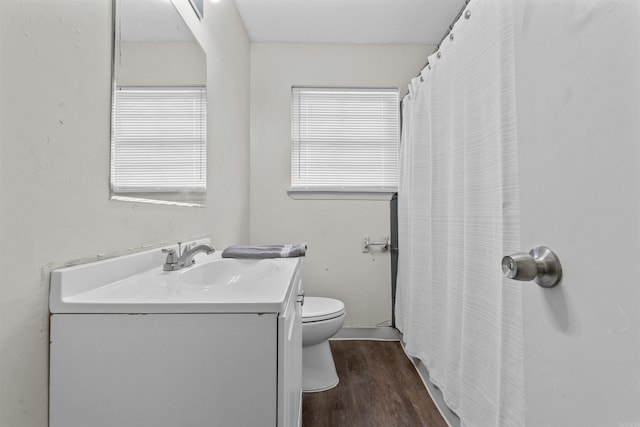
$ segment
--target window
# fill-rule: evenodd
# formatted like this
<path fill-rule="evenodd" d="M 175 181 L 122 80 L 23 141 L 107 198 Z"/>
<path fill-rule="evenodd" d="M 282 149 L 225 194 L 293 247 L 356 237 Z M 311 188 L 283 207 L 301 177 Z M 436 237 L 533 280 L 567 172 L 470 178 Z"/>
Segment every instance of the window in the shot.
<path fill-rule="evenodd" d="M 114 92 L 112 121 L 111 174 L 111 188 L 114 193 L 152 193 L 191 192 L 202 193 L 206 191 L 206 89 L 202 87 L 170 88 L 142 88 L 118 87 Z"/>
<path fill-rule="evenodd" d="M 399 128 L 399 110 L 398 89 L 393 89 L 292 88 L 292 111 L 291 192 L 300 191 L 392 192 L 397 190 Z"/>

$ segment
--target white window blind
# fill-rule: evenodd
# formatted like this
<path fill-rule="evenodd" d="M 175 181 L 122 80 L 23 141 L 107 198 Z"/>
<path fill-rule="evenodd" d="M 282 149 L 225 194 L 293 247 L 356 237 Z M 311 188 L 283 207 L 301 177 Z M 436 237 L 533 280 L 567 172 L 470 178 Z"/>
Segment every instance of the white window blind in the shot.
<path fill-rule="evenodd" d="M 206 89 L 202 87 L 170 88 L 144 88 L 118 87 L 114 94 L 112 115 L 111 178 L 112 190 L 117 193 L 146 192 L 179 192 L 183 191 L 204 192 L 206 188 Z"/>
<path fill-rule="evenodd" d="M 397 89 L 354 89 L 292 88 L 292 112 L 291 188 L 296 189 L 348 191 L 393 191 L 397 190 L 399 129 L 399 105 Z"/>

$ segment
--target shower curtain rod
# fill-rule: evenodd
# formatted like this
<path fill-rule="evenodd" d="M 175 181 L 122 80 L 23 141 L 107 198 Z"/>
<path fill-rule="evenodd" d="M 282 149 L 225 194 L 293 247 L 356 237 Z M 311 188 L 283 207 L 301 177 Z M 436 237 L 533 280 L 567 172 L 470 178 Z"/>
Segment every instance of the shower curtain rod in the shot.
<path fill-rule="evenodd" d="M 437 45 L 436 52 L 438 51 L 440 47 L 443 42 L 451 32 L 454 26 L 462 16 L 464 11 L 471 0 L 465 0 L 464 4 L 457 14 L 440 40 Z M 428 58 L 427 61 L 420 71 L 425 68 L 430 64 Z M 416 77 L 420 77 L 422 72 L 420 72 Z"/>

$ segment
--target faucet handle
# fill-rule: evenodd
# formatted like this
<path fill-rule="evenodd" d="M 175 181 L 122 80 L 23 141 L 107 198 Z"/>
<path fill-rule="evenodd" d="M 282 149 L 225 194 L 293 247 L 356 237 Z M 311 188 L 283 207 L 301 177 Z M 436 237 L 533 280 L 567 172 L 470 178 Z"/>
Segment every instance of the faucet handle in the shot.
<path fill-rule="evenodd" d="M 175 249 L 169 249 L 163 248 L 162 251 L 162 253 L 166 253 L 167 255 L 166 263 L 173 263 L 177 262 L 177 255 Z"/>
<path fill-rule="evenodd" d="M 179 261 L 179 257 L 176 253 L 175 249 L 169 249 L 163 248 L 161 253 L 166 253 L 167 255 L 165 263 L 163 267 L 164 272 L 165 271 L 175 271 Z"/>

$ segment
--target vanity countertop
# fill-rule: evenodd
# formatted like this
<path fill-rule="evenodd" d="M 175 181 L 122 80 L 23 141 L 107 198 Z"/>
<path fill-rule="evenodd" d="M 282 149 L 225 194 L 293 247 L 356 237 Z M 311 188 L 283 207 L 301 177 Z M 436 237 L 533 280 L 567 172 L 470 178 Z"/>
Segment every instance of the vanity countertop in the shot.
<path fill-rule="evenodd" d="M 278 313 L 283 311 L 300 263 L 300 258 L 282 258 L 251 260 L 221 258 L 219 252 L 210 255 L 198 254 L 194 266 L 177 271 L 163 272 L 164 254 L 158 249 L 55 270 L 51 274 L 50 308 L 51 313 L 244 313 Z"/>

